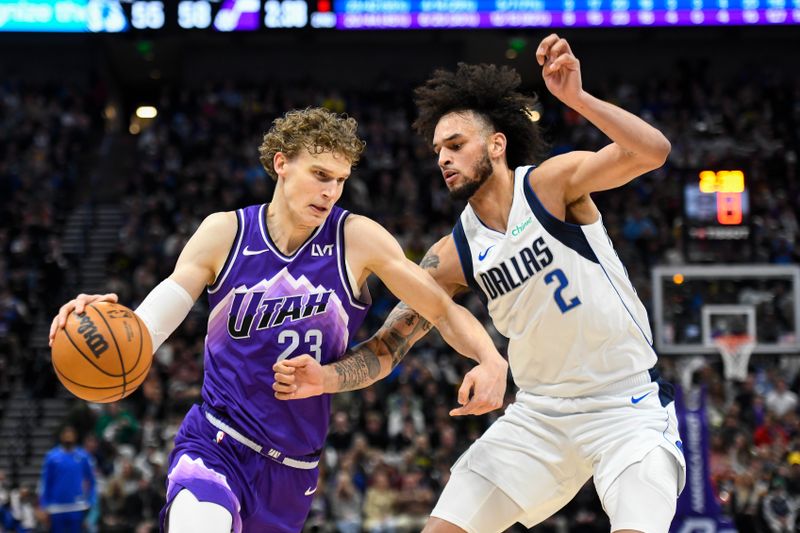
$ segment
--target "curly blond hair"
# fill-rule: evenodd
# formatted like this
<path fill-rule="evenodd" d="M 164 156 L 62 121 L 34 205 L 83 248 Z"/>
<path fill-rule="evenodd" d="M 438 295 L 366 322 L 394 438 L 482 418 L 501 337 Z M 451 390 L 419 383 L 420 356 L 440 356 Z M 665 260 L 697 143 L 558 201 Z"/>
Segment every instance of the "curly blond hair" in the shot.
<path fill-rule="evenodd" d="M 264 135 L 262 143 L 259 147 L 260 161 L 265 169 L 275 181 L 278 177 L 274 168 L 274 155 L 281 151 L 290 159 L 299 154 L 303 148 L 314 154 L 329 152 L 342 155 L 354 166 L 358 161 L 366 144 L 357 136 L 357 120 L 344 114 L 339 115 L 323 108 L 305 108 L 307 109 L 289 111 L 282 117 L 275 119 L 269 131 Z"/>

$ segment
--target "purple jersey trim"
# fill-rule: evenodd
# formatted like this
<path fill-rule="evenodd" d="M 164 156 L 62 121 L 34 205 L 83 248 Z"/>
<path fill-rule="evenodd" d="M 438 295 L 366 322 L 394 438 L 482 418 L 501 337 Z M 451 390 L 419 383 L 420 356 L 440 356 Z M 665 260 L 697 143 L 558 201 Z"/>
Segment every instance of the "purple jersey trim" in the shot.
<path fill-rule="evenodd" d="M 181 489 L 188 489 L 199 501 L 214 503 L 223 507 L 230 513 L 233 519 L 233 529 L 235 533 L 240 533 L 242 529 L 242 522 L 240 514 L 241 504 L 229 485 L 225 476 L 206 466 L 202 458 L 193 459 L 187 454 L 183 454 L 168 475 L 167 503 L 168 507 Z M 164 519 L 168 518 L 166 513 Z"/>
<path fill-rule="evenodd" d="M 220 274 L 215 282 L 207 288 L 209 294 L 215 293 L 223 283 L 231 269 L 238 255 L 244 233 L 244 216 L 243 211 L 240 209 L 236 211 L 237 227 L 237 231 L 234 243 L 229 252 Z"/>
<path fill-rule="evenodd" d="M 325 223 L 321 224 L 304 242 L 295 252 L 290 255 L 285 255 L 274 242 L 271 238 L 265 224 L 266 218 L 266 211 L 268 204 L 264 204 L 260 207 L 258 217 L 259 225 L 262 237 L 266 245 L 275 253 L 277 257 L 285 261 L 290 262 L 301 253 L 308 244 L 315 240 L 325 225 Z"/>
<path fill-rule="evenodd" d="M 346 260 L 346 253 L 344 233 L 345 222 L 350 213 L 345 212 L 339 219 L 337 223 L 337 232 L 336 239 L 338 259 L 338 265 L 340 280 L 345 289 L 350 304 L 359 309 L 367 309 L 371 303 L 370 295 L 366 284 L 361 288 L 362 292 L 361 296 L 367 298 L 360 299 L 355 296 L 347 271 Z"/>

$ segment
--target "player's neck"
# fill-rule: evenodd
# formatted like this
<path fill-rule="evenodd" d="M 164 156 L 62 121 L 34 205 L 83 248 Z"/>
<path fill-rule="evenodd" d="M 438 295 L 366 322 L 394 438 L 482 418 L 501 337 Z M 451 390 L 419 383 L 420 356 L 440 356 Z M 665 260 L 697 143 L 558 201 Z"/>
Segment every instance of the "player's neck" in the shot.
<path fill-rule="evenodd" d="M 292 255 L 308 238 L 317 227 L 304 224 L 295 217 L 284 201 L 274 196 L 272 201 L 268 206 L 266 212 L 266 229 L 272 242 L 278 247 L 280 251 L 286 255 Z"/>
<path fill-rule="evenodd" d="M 482 222 L 491 228 L 502 232 L 506 231 L 514 193 L 514 172 L 505 168 L 494 172 L 478 191 L 470 198 L 469 204 Z"/>

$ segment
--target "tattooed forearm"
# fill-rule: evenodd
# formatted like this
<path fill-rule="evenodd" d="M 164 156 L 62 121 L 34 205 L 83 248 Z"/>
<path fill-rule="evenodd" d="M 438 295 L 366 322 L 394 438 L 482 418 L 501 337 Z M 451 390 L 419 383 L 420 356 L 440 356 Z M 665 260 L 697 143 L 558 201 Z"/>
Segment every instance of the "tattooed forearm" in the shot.
<path fill-rule="evenodd" d="M 338 380 L 338 391 L 348 391 L 363 388 L 371 384 L 380 377 L 383 364 L 385 374 L 398 365 L 414 343 L 426 334 L 434 325 L 408 306 L 401 302 L 394 308 L 377 334 L 373 337 L 350 352 L 342 359 L 333 364 Z M 437 269 L 440 263 L 439 256 L 435 254 L 427 254 L 419 265 L 425 269 Z"/>
<path fill-rule="evenodd" d="M 401 302 L 395 308 L 386 320 L 382 332 L 379 336 L 392 358 L 392 368 L 397 366 L 415 342 L 432 328 L 432 324 L 407 305 Z"/>
<path fill-rule="evenodd" d="M 390 330 L 387 335 L 382 339 L 392 357 L 392 368 L 396 367 L 408 351 L 408 341 L 395 330 Z"/>
<path fill-rule="evenodd" d="M 367 345 L 363 345 L 356 348 L 352 354 L 340 360 L 333 365 L 337 373 L 339 380 L 339 391 L 348 391 L 362 388 L 370 384 L 376 380 L 380 373 L 380 362 L 377 355 Z"/>
<path fill-rule="evenodd" d="M 433 327 L 431 323 L 401 301 L 390 314 L 384 325 L 375 337 L 358 346 L 342 359 L 333 364 L 338 380 L 338 391 L 349 391 L 366 387 L 380 378 L 382 366 L 382 359 L 385 374 L 398 365 L 413 344 Z"/>

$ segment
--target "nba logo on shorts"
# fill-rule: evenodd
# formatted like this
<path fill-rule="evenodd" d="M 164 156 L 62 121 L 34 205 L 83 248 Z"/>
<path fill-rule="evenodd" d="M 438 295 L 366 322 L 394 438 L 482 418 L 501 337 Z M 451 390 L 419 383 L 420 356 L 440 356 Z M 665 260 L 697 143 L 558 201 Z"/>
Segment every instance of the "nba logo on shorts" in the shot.
<path fill-rule="evenodd" d="M 226 434 L 222 431 L 218 431 L 216 435 L 215 442 L 218 444 L 222 441 L 225 435 Z"/>

